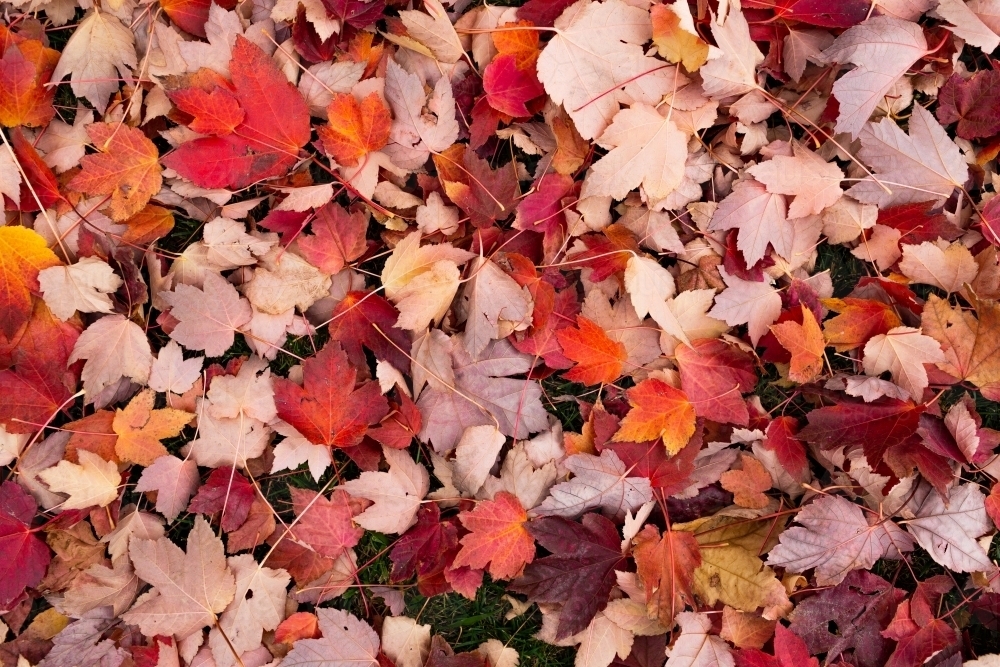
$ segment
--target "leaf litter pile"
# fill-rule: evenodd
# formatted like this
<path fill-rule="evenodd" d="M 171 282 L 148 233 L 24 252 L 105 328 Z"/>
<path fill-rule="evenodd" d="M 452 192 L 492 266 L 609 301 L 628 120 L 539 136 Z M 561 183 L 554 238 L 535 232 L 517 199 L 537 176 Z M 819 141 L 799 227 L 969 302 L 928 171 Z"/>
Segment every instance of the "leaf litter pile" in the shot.
<path fill-rule="evenodd" d="M 8 0 L 0 4 L 0 191 L 5 209 L 0 244 L 0 654 L 2 667 L 529 667 L 767 667 L 1000 664 L 1000 482 L 1000 174 L 1000 0 L 674 0 L 529 0 L 519 6 L 408 0 Z M 479 611 L 443 629 L 428 608 Z"/>

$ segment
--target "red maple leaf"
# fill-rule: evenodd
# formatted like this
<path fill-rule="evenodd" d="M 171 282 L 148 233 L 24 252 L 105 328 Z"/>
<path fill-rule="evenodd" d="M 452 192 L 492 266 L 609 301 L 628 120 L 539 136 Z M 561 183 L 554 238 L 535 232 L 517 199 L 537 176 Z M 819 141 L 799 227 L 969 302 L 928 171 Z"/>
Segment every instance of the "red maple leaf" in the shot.
<path fill-rule="evenodd" d="M 45 575 L 51 556 L 49 548 L 44 541 L 35 534 L 31 527 L 37 508 L 34 499 L 18 483 L 8 480 L 0 484 L 0 608 L 5 608 L 20 595 L 26 587 L 37 585 Z"/>
<path fill-rule="evenodd" d="M 459 520 L 470 533 L 461 539 L 461 549 L 454 560 L 453 567 L 470 566 L 474 568 L 487 568 L 493 579 L 508 579 L 521 573 L 525 565 L 533 560 L 535 553 L 534 540 L 527 528 L 527 514 L 517 497 L 503 490 L 496 494 L 493 500 L 483 501 L 477 504 L 473 511 L 459 513 Z"/>
<path fill-rule="evenodd" d="M 539 545 L 553 554 L 532 562 L 526 567 L 523 575 L 512 582 L 510 590 L 527 595 L 533 602 L 563 603 L 556 634 L 557 640 L 569 637 L 586 628 L 597 613 L 606 607 L 610 593 L 617 581 L 615 571 L 625 565 L 626 560 L 621 551 L 621 541 L 615 524 L 603 516 L 591 513 L 583 516 L 581 524 L 561 517 L 545 517 L 530 523 L 528 529 Z"/>
<path fill-rule="evenodd" d="M 264 179 L 284 174 L 297 161 L 299 151 L 309 140 L 311 133 L 308 108 L 301 95 L 272 60 L 257 46 L 241 36 L 237 36 L 230 65 L 233 95 L 244 113 L 243 121 L 231 131 L 186 142 L 162 159 L 163 164 L 201 187 L 240 189 Z M 194 115 L 197 121 L 206 111 L 204 105 L 190 106 L 188 96 L 171 94 L 171 98 L 181 111 Z M 220 130 L 217 107 L 212 105 L 212 120 L 204 119 L 205 125 Z M 211 82 L 205 92 L 211 94 L 222 86 Z M 226 98 L 226 93 L 218 93 L 219 103 Z M 205 102 L 205 98 L 194 96 L 200 102 Z"/>
<path fill-rule="evenodd" d="M 274 378 L 275 403 L 279 417 L 289 423 L 311 442 L 336 447 L 349 447 L 360 443 L 371 425 L 379 422 L 388 412 L 387 400 L 382 396 L 377 383 L 365 382 L 355 390 L 357 372 L 350 364 L 339 343 L 331 341 L 314 357 L 306 359 L 303 363 L 303 387 L 283 378 Z"/>
<path fill-rule="evenodd" d="M 683 389 L 693 405 L 697 416 L 721 423 L 732 423 L 743 426 L 748 425 L 749 415 L 742 393 L 753 391 L 757 380 L 752 358 L 737 348 L 717 339 L 692 340 L 692 348 L 682 344 L 675 349 Z"/>
<path fill-rule="evenodd" d="M 845 402 L 811 411 L 807 416 L 808 424 L 799 434 L 800 438 L 825 448 L 861 446 L 870 465 L 874 467 L 879 465 L 885 453 L 891 446 L 901 443 L 916 432 L 920 416 L 925 408 L 910 401 L 883 398 L 871 403 Z"/>
<path fill-rule="evenodd" d="M 356 291 L 349 293 L 339 302 L 334 310 L 328 327 L 332 339 L 340 342 L 352 363 L 359 366 L 366 363 L 362 346 L 368 348 L 379 359 L 384 359 L 403 372 L 408 372 L 410 365 L 407 354 L 411 345 L 408 334 L 404 331 L 395 327 L 399 314 L 395 307 L 376 293 Z"/>
<path fill-rule="evenodd" d="M 311 546 L 317 553 L 332 558 L 336 558 L 357 544 L 363 534 L 364 530 L 354 525 L 353 520 L 354 511 L 351 506 L 351 498 L 344 490 L 336 489 L 329 499 L 313 491 L 289 487 L 295 512 L 298 520 L 293 529 L 295 537 Z"/>
<path fill-rule="evenodd" d="M 188 507 L 188 511 L 209 514 L 221 513 L 221 526 L 227 533 L 239 529 L 246 520 L 256 495 L 255 487 L 246 477 L 232 467 L 225 466 L 214 470 L 192 499 Z"/>
<path fill-rule="evenodd" d="M 810 656 L 809 650 L 805 642 L 793 632 L 779 623 L 775 626 L 774 647 L 774 655 L 769 655 L 760 650 L 751 648 L 741 650 L 735 653 L 736 667 L 819 667 L 818 659 Z"/>

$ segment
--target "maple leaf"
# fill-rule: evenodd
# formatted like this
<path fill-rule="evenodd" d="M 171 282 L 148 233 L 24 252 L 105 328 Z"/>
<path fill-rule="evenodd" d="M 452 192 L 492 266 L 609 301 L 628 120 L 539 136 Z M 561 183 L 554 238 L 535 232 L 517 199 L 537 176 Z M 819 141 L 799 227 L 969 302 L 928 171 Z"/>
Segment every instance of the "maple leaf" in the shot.
<path fill-rule="evenodd" d="M 868 124 L 861 132 L 862 147 L 858 156 L 875 170 L 875 177 L 856 183 L 846 193 L 864 203 L 876 204 L 881 207 L 947 198 L 956 187 L 962 187 L 968 177 L 968 167 L 958 148 L 929 112 L 918 105 L 909 121 L 909 135 L 905 134 L 891 119 L 884 119 L 877 124 Z M 888 193 L 875 180 L 891 182 Z"/>
<path fill-rule="evenodd" d="M 479 569 L 486 568 L 494 579 L 509 579 L 520 575 L 525 565 L 533 561 L 535 553 L 534 539 L 527 529 L 527 514 L 517 498 L 509 493 L 502 491 L 495 495 L 493 500 L 480 502 L 472 511 L 459 513 L 459 520 L 470 533 L 461 539 L 461 549 L 455 557 L 452 567 L 468 566 Z"/>
<path fill-rule="evenodd" d="M 861 446 L 870 465 L 877 465 L 886 451 L 892 446 L 904 441 L 916 432 L 919 416 L 925 411 L 922 405 L 891 398 L 885 398 L 869 403 L 845 402 L 811 411 L 807 417 L 809 424 L 798 433 L 801 439 L 824 447 L 847 446 Z"/>
<path fill-rule="evenodd" d="M 788 321 L 773 325 L 769 328 L 778 340 L 792 355 L 788 378 L 799 383 L 810 383 L 823 373 L 825 358 L 824 351 L 826 345 L 823 334 L 810 308 L 801 306 L 802 323 Z"/>
<path fill-rule="evenodd" d="M 891 16 L 876 16 L 843 32 L 832 45 L 821 54 L 824 62 L 851 63 L 857 67 L 834 82 L 833 93 L 839 104 L 836 132 L 850 132 L 855 138 L 862 131 L 872 112 L 897 81 L 927 50 L 926 40 L 920 25 Z"/>
<path fill-rule="evenodd" d="M 403 329 L 421 330 L 431 321 L 438 320 L 447 312 L 459 286 L 458 264 L 467 261 L 473 257 L 472 253 L 444 244 L 420 246 L 420 232 L 413 232 L 399 242 L 386 262 L 381 275 L 386 296 L 397 305 L 401 314 L 396 326 Z"/>
<path fill-rule="evenodd" d="M 150 390 L 145 390 L 132 399 L 125 409 L 116 411 L 113 423 L 114 432 L 118 435 L 115 451 L 121 461 L 135 463 L 145 466 L 151 465 L 156 459 L 167 454 L 166 448 L 161 444 L 161 440 L 179 435 L 183 429 L 194 417 L 191 413 L 171 408 L 153 409 L 156 394 Z"/>
<path fill-rule="evenodd" d="M 681 632 L 673 646 L 667 650 L 668 657 L 665 667 L 708 667 L 712 665 L 720 667 L 735 667 L 734 659 L 727 644 L 719 637 L 711 634 L 712 621 L 707 614 L 688 612 L 681 612 L 677 617 Z"/>
<path fill-rule="evenodd" d="M 947 497 L 943 496 L 928 483 L 922 482 L 902 510 L 907 528 L 914 538 L 931 556 L 935 561 L 956 572 L 990 571 L 994 566 L 976 539 L 993 528 L 985 510 L 984 497 L 977 485 L 967 484 L 955 487 Z"/>
<path fill-rule="evenodd" d="M 336 274 L 348 263 L 360 257 L 366 250 L 365 234 L 368 226 L 368 215 L 360 212 L 349 213 L 335 202 L 331 201 L 318 210 L 312 222 L 312 235 L 302 235 L 298 240 L 298 245 L 307 260 L 326 274 Z"/>
<path fill-rule="evenodd" d="M 723 320 L 731 326 L 747 324 L 751 341 L 756 344 L 767 331 L 771 323 L 778 319 L 781 311 L 781 297 L 769 282 L 760 282 L 748 281 L 734 275 L 730 275 L 725 269 L 720 267 L 719 271 L 725 281 L 726 289 L 716 297 L 715 304 L 707 315 Z"/>
<path fill-rule="evenodd" d="M 342 165 L 355 166 L 365 155 L 379 150 L 388 144 L 392 119 L 388 108 L 377 93 L 372 93 L 359 101 L 351 93 L 334 93 L 326 111 L 331 123 L 319 128 L 318 132 L 324 151 Z"/>
<path fill-rule="evenodd" d="M 108 294 L 116 291 L 123 283 L 107 263 L 95 258 L 82 258 L 78 263 L 68 266 L 54 266 L 39 271 L 37 280 L 46 303 L 53 314 L 63 321 L 70 319 L 76 311 L 111 313 L 112 303 Z"/>
<path fill-rule="evenodd" d="M 680 185 L 684 175 L 684 164 L 687 157 L 687 136 L 676 127 L 666 110 L 662 113 L 652 106 L 637 104 L 616 114 L 610 125 L 601 133 L 598 143 L 610 153 L 596 162 L 588 172 L 580 197 L 609 196 L 615 199 L 624 199 L 628 192 L 640 186 L 644 197 L 653 203 L 664 199 Z"/>
<path fill-rule="evenodd" d="M 741 394 L 752 390 L 756 382 L 756 375 L 751 357 L 737 348 L 715 338 L 715 340 L 693 340 L 691 346 L 678 345 L 674 352 L 678 365 L 682 387 L 698 416 L 722 423 L 748 424 L 749 414 Z"/>
<path fill-rule="evenodd" d="M 754 265 L 765 257 L 769 243 L 778 254 L 784 257 L 790 257 L 793 240 L 793 230 L 786 218 L 787 210 L 784 195 L 771 193 L 764 184 L 755 180 L 749 179 L 735 183 L 732 193 L 721 201 L 712 218 L 710 230 L 738 229 L 737 244 L 748 266 Z"/>
<path fill-rule="evenodd" d="M 448 451 L 456 445 L 467 427 L 483 425 L 497 425 L 502 434 L 519 439 L 548 428 L 546 413 L 540 402 L 541 388 L 535 381 L 504 377 L 527 372 L 532 368 L 532 358 L 518 353 L 506 340 L 491 342 L 477 359 L 470 357 L 459 339 L 451 339 L 448 344 L 454 382 L 447 386 L 434 381 L 423 390 L 417 403 L 423 417 L 423 424 L 418 436 L 422 441 L 430 441 L 438 452 Z"/>
<path fill-rule="evenodd" d="M 315 444 L 321 444 L 333 447 L 349 447 L 360 443 L 370 425 L 377 423 L 388 413 L 388 405 L 380 393 L 377 383 L 368 382 L 355 389 L 357 372 L 349 364 L 346 355 L 337 342 L 327 344 L 317 355 L 303 362 L 303 387 L 283 378 L 273 378 L 277 415 Z"/>
<path fill-rule="evenodd" d="M 623 363 L 628 358 L 625 346 L 621 343 L 610 339 L 602 328 L 590 320 L 582 316 L 577 316 L 577 328 L 564 328 L 556 331 L 556 336 L 566 357 L 578 363 L 575 367 L 563 374 L 566 379 L 588 385 L 605 384 L 613 383 L 623 373 Z"/>
<path fill-rule="evenodd" d="M 371 292 L 348 292 L 334 310 L 328 326 L 331 338 L 340 342 L 352 363 L 360 367 L 364 362 L 363 345 L 373 352 L 377 358 L 387 360 L 400 370 L 407 370 L 410 364 L 405 352 L 409 343 L 409 338 L 402 329 L 395 327 L 399 314 L 391 304 L 379 295 Z"/>
<path fill-rule="evenodd" d="M 68 461 L 60 461 L 58 465 L 40 472 L 39 476 L 53 492 L 64 493 L 69 496 L 62 504 L 63 509 L 84 509 L 94 506 L 105 507 L 118 498 L 118 487 L 122 481 L 116 463 L 106 461 L 97 455 L 85 450 L 80 450 L 77 454 L 80 464 L 74 464 Z"/>
<path fill-rule="evenodd" d="M 958 638 L 954 629 L 946 620 L 936 617 L 935 610 L 940 607 L 942 596 L 952 590 L 954 583 L 952 579 L 945 575 L 938 575 L 917 583 L 917 588 L 910 600 L 904 600 L 899 606 L 890 624 L 883 632 L 883 636 L 897 641 L 896 649 L 885 664 L 891 667 L 902 667 L 906 665 L 921 664 L 934 654 L 957 644 Z"/>
<path fill-rule="evenodd" d="M 555 485 L 543 503 L 533 511 L 544 516 L 577 516 L 586 511 L 598 508 L 610 516 L 621 519 L 628 512 L 633 512 L 652 498 L 652 490 L 648 480 L 642 477 L 629 477 L 629 470 L 613 450 L 605 449 L 599 457 L 586 453 L 576 454 L 567 458 L 563 464 L 574 476 L 571 480 Z"/>
<path fill-rule="evenodd" d="M 60 58 L 59 52 L 44 46 L 41 41 L 34 39 L 20 39 L 16 38 L 7 41 L 6 49 L 0 55 L 0 124 L 9 127 L 24 125 L 31 127 L 46 126 L 53 118 L 55 111 L 52 105 L 56 89 L 46 86 Z"/>
<path fill-rule="evenodd" d="M 699 70 L 703 79 L 703 88 L 708 95 L 717 98 L 747 93 L 757 88 L 756 68 L 764 59 L 763 55 L 752 40 L 748 23 L 742 11 L 736 10 L 712 22 L 712 33 L 720 51 L 709 52 L 710 60 Z"/>
<path fill-rule="evenodd" d="M 321 495 L 309 491 L 291 488 L 290 490 L 294 509 L 298 520 L 293 529 L 295 537 L 311 546 L 318 554 L 333 558 L 338 557 L 358 543 L 364 531 L 354 525 L 350 498 L 342 489 L 335 490 L 329 499 Z"/>
<path fill-rule="evenodd" d="M 1000 73 L 991 69 L 977 72 L 967 79 L 963 79 L 960 75 L 954 74 L 946 81 L 939 91 L 936 115 L 940 123 L 947 125 L 957 122 L 956 133 L 961 137 L 969 140 L 995 135 L 1000 129 L 1000 121 L 997 117 L 997 113 L 1000 109 Z"/>
<path fill-rule="evenodd" d="M 366 529 L 387 533 L 402 533 L 414 522 L 417 509 L 429 490 L 429 476 L 425 467 L 412 460 L 406 451 L 383 448 L 383 454 L 390 467 L 388 472 L 363 471 L 359 477 L 340 486 L 351 495 L 371 500 L 374 504 L 356 517 L 354 522 Z"/>
<path fill-rule="evenodd" d="M 761 667 L 819 667 L 819 659 L 811 657 L 807 646 L 804 641 L 781 624 L 777 624 L 774 628 L 774 657 L 754 648 L 741 650 L 736 656 L 736 664 L 742 667 L 746 666 Z"/>
<path fill-rule="evenodd" d="M 133 322 L 120 315 L 108 315 L 94 322 L 80 335 L 69 358 L 69 364 L 82 359 L 87 359 L 81 375 L 88 398 L 92 397 L 108 386 L 117 382 L 124 376 L 144 385 L 148 380 L 153 359 L 148 340 L 142 330 Z"/>
<path fill-rule="evenodd" d="M 647 12 L 618 0 L 582 3 L 577 10 L 564 12 L 555 22 L 556 34 L 541 52 L 537 66 L 539 79 L 554 103 L 563 105 L 583 139 L 593 139 L 600 136 L 619 110 L 619 102 L 634 94 L 641 98 L 641 83 L 633 80 L 662 66 L 662 61 L 643 55 L 642 45 L 652 37 L 652 26 Z M 647 98 L 646 103 L 657 103 Z"/>
<path fill-rule="evenodd" d="M 853 298 L 824 300 L 824 306 L 840 314 L 824 322 L 824 334 L 828 344 L 833 346 L 839 353 L 860 347 L 875 335 L 884 334 L 903 323 L 891 305 L 878 301 Z"/>
<path fill-rule="evenodd" d="M 129 554 L 138 576 L 155 587 L 159 595 L 141 600 L 121 617 L 127 622 L 135 624 L 147 635 L 174 635 L 179 638 L 186 637 L 215 622 L 217 614 L 223 612 L 234 598 L 236 588 L 234 577 L 226 562 L 221 540 L 214 536 L 208 522 L 197 516 L 187 540 L 187 553 L 165 537 L 155 540 L 136 539 L 130 542 Z"/>
<path fill-rule="evenodd" d="M 282 664 L 292 667 L 312 666 L 328 664 L 343 665 L 354 665 L 358 667 L 377 667 L 380 644 L 379 637 L 368 624 L 347 612 L 339 609 L 319 608 L 316 612 L 319 627 L 322 637 L 318 639 L 306 638 L 296 641 L 292 649 L 284 659 Z"/>
<path fill-rule="evenodd" d="M 239 656 L 260 646 L 264 631 L 274 630 L 283 619 L 285 612 L 286 589 L 291 579 L 286 571 L 261 566 L 250 554 L 227 558 L 227 564 L 235 579 L 235 591 L 232 602 L 223 610 L 218 620 L 218 626 L 210 631 L 209 642 L 216 664 L 220 667 L 229 667 L 240 662 Z"/>
<path fill-rule="evenodd" d="M 444 63 L 455 63 L 463 57 L 465 51 L 448 15 L 441 3 L 436 0 L 426 0 L 423 4 L 427 13 L 413 10 L 407 10 L 400 12 L 400 17 L 410 36 L 428 48 L 431 54 L 438 60 Z"/>
<path fill-rule="evenodd" d="M 157 491 L 156 508 L 169 521 L 173 521 L 188 505 L 188 501 L 198 487 L 199 479 L 196 462 L 189 460 L 183 460 L 168 454 L 157 459 L 143 470 L 136 487 L 136 492 Z"/>
<path fill-rule="evenodd" d="M 899 263 L 900 270 L 913 281 L 933 285 L 949 292 L 957 292 L 967 283 L 971 282 L 978 272 L 978 266 L 967 248 L 959 243 L 949 245 L 940 240 L 938 243 L 924 242 L 918 245 L 909 244 L 902 246 L 903 258 Z"/>
<path fill-rule="evenodd" d="M 132 75 L 130 70 L 138 66 L 134 42 L 134 36 L 130 29 L 112 14 L 94 9 L 81 20 L 63 49 L 62 55 L 52 75 L 52 81 L 59 81 L 70 73 L 72 92 L 78 97 L 86 98 L 101 115 L 105 112 L 111 94 L 118 90 L 120 77 L 127 79 Z"/>
<path fill-rule="evenodd" d="M 229 64 L 233 85 L 233 94 L 244 112 L 244 120 L 229 134 L 198 138 L 183 144 L 162 159 L 163 164 L 201 187 L 212 188 L 224 187 L 239 189 L 261 180 L 284 174 L 298 159 L 298 152 L 310 138 L 309 112 L 303 98 L 270 58 L 257 46 L 239 34 L 232 49 L 232 59 Z"/>
<path fill-rule="evenodd" d="M 891 645 L 881 636 L 881 631 L 889 622 L 899 602 L 906 597 L 906 593 L 873 574 L 862 571 L 853 571 L 836 587 L 819 592 L 817 596 L 801 602 L 798 606 L 789 629 L 805 641 L 811 654 L 828 653 L 828 659 L 834 660 L 849 652 L 860 667 L 876 667 L 884 665 Z M 835 624 L 837 633 L 831 632 L 830 622 Z"/>
<path fill-rule="evenodd" d="M 915 329 L 908 327 L 896 327 L 883 334 L 873 336 L 866 344 L 864 350 L 864 367 L 867 374 L 877 376 L 886 371 L 891 372 L 894 381 L 915 399 L 920 399 L 928 383 L 927 375 L 924 364 L 945 362 L 945 358 L 937 341 Z"/>
<path fill-rule="evenodd" d="M 489 63 L 483 73 L 483 85 L 489 105 L 501 113 L 516 117 L 523 117 L 532 115 L 525 103 L 544 94 L 544 89 L 535 72 L 535 63 L 539 54 L 537 33 L 531 30 L 515 31 L 529 35 L 522 38 L 525 43 L 518 43 L 515 48 L 510 48 L 515 40 L 502 36 L 508 33 L 495 33 L 493 38 L 499 52 Z"/>
<path fill-rule="evenodd" d="M 734 503 L 742 507 L 760 509 L 767 506 L 769 499 L 765 492 L 771 488 L 772 484 L 771 476 L 761 462 L 752 456 L 744 453 L 741 457 L 741 468 L 727 471 L 721 475 L 720 482 L 723 488 L 734 494 Z"/>
<path fill-rule="evenodd" d="M 0 332 L 10 339 L 28 320 L 32 312 L 31 292 L 37 292 L 40 288 L 38 277 L 40 271 L 61 264 L 58 258 L 47 246 L 44 239 L 35 232 L 24 227 L 7 225 L 0 228 L 0 280 L 0 302 L 2 313 L 0 317 Z"/>
<path fill-rule="evenodd" d="M 0 484 L 0 553 L 4 564 L 0 569 L 0 605 L 6 607 L 21 595 L 26 587 L 36 586 L 43 579 L 51 558 L 51 552 L 43 540 L 32 530 L 31 525 L 36 513 L 36 502 L 17 482 L 8 480 Z"/>
<path fill-rule="evenodd" d="M 661 537 L 656 526 L 646 525 L 634 538 L 633 555 L 636 561 L 638 577 L 642 580 L 645 592 L 647 613 L 651 618 L 656 617 L 665 627 L 674 622 L 675 616 L 688 604 L 695 607 L 692 589 L 693 572 L 701 563 L 700 548 L 692 534 L 668 530 Z"/>
<path fill-rule="evenodd" d="M 162 6 L 163 10 L 171 20 L 175 24 L 187 32 L 198 37 L 205 38 L 206 34 L 205 24 L 209 17 L 209 10 L 212 3 L 205 0 L 166 0 Z"/>
<path fill-rule="evenodd" d="M 473 426 L 466 428 L 455 449 L 453 481 L 458 490 L 471 494 L 477 493 L 485 482 L 494 463 L 507 438 L 494 426 L 486 425 L 483 426 Z"/>
<path fill-rule="evenodd" d="M 688 443 L 695 430 L 695 410 L 684 392 L 673 387 L 661 380 L 650 378 L 625 391 L 632 408 L 623 421 L 619 430 L 614 436 L 614 441 L 631 441 L 642 442 L 661 438 L 668 452 L 674 455 Z"/>
<path fill-rule="evenodd" d="M 445 77 L 438 78 L 429 102 L 419 77 L 404 70 L 391 58 L 386 66 L 385 97 L 393 112 L 393 121 L 389 136 L 392 144 L 398 145 L 399 156 L 394 156 L 395 161 L 403 166 L 415 168 L 424 164 L 432 151 L 438 152 L 446 150 L 458 138 L 459 126 L 455 118 L 453 93 L 449 79 Z M 432 121 L 422 112 L 425 105 L 437 115 Z M 390 145 L 387 149 L 392 155 L 394 146 Z"/>
<path fill-rule="evenodd" d="M 709 46 L 695 31 L 693 18 L 689 6 L 682 2 L 675 2 L 671 4 L 655 5 L 650 8 L 653 44 L 657 47 L 659 54 L 672 63 L 682 63 L 688 72 L 695 72 L 707 61 L 709 54 Z"/>
<path fill-rule="evenodd" d="M 673 529 L 693 533 L 700 546 L 713 545 L 701 549 L 702 563 L 694 572 L 694 593 L 703 604 L 713 605 L 720 601 L 741 610 L 750 612 L 762 607 L 764 618 L 774 619 L 791 611 L 791 606 L 786 591 L 771 569 L 765 565 L 757 555 L 765 550 L 773 530 L 770 522 L 741 522 L 722 514 L 696 520 L 686 524 L 674 524 Z M 719 546 L 719 542 L 725 542 L 726 546 Z"/>
<path fill-rule="evenodd" d="M 241 297 L 234 287 L 217 273 L 207 273 L 201 289 L 185 284 L 178 284 L 173 291 L 161 293 L 160 298 L 171 308 L 170 315 L 179 322 L 170 333 L 171 337 L 186 348 L 205 351 L 207 356 L 219 356 L 233 344 L 236 332 L 250 321 L 252 312 L 249 302 Z"/>
<path fill-rule="evenodd" d="M 208 514 L 221 513 L 220 525 L 227 533 L 237 529 L 245 522 L 256 495 L 255 487 L 234 468 L 226 466 L 214 470 L 192 499 L 188 507 L 189 512 Z"/>
<path fill-rule="evenodd" d="M 487 227 L 508 216 L 518 195 L 518 184 L 516 175 L 509 166 L 493 170 L 487 161 L 481 159 L 463 144 L 455 144 L 450 148 L 434 155 L 434 163 L 438 173 L 438 177 L 448 197 L 469 215 L 472 224 L 478 227 Z"/>
<path fill-rule="evenodd" d="M 158 149 L 140 130 L 122 125 L 103 123 L 95 123 L 87 127 L 89 137 L 93 145 L 99 149 L 100 153 L 83 157 L 81 161 L 82 169 L 69 183 L 70 188 L 92 195 L 106 195 L 110 197 L 107 209 L 109 217 L 116 221 L 127 220 L 143 209 L 151 197 L 159 191 L 162 183 Z"/>
<path fill-rule="evenodd" d="M 968 380 L 981 389 L 987 398 L 995 401 L 1000 395 L 1000 344 L 994 334 L 1000 327 L 1000 304 L 990 300 L 973 301 L 978 317 L 959 308 L 952 308 L 948 302 L 931 294 L 923 311 L 921 322 L 923 331 L 940 344 L 946 361 L 937 363 L 939 368 L 956 378 Z"/>
<path fill-rule="evenodd" d="M 545 517 L 528 524 L 528 529 L 538 544 L 553 554 L 534 561 L 526 567 L 523 575 L 512 582 L 510 590 L 527 595 L 534 601 L 563 604 L 556 633 L 556 640 L 569 637 L 586 628 L 595 615 L 607 605 L 608 596 L 616 581 L 615 570 L 625 565 L 625 558 L 621 553 L 619 535 L 613 523 L 600 515 L 585 514 L 580 524 L 561 517 Z"/>
<path fill-rule="evenodd" d="M 204 361 L 204 357 L 183 358 L 183 353 L 180 346 L 172 340 L 160 349 L 151 369 L 148 386 L 155 391 L 182 394 L 191 389 L 194 384 L 201 376 Z"/>
<path fill-rule="evenodd" d="M 796 142 L 792 144 L 794 157 L 778 155 L 769 160 L 750 167 L 748 171 L 773 194 L 794 195 L 794 199 L 788 209 L 788 218 L 793 219 L 820 213 L 840 199 L 843 193 L 839 183 L 844 179 L 844 174 L 836 164 L 826 162 L 823 158 Z"/>
<path fill-rule="evenodd" d="M 767 563 L 784 567 L 790 572 L 802 572 L 815 567 L 818 585 L 838 585 L 854 570 L 871 568 L 879 558 L 900 559 L 905 552 L 913 549 L 913 539 L 893 522 L 876 516 L 864 514 L 859 506 L 837 496 L 824 496 L 806 506 L 796 516 L 795 521 L 803 526 L 786 529 L 780 536 L 780 544 L 772 549 Z"/>
<path fill-rule="evenodd" d="M 470 267 L 472 277 L 461 296 L 461 306 L 467 315 L 464 341 L 470 354 L 479 355 L 491 340 L 505 338 L 515 331 L 523 331 L 530 325 L 534 303 L 529 289 L 520 285 L 494 262 L 482 259 L 475 259 Z"/>

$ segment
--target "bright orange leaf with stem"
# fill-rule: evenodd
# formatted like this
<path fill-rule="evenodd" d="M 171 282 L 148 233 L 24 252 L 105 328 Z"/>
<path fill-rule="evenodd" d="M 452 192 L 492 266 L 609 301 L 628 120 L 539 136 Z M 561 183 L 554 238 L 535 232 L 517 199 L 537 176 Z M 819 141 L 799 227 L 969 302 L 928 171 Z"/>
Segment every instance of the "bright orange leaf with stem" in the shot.
<path fill-rule="evenodd" d="M 116 221 L 125 221 L 141 211 L 162 186 L 162 180 L 158 149 L 141 130 L 114 123 L 95 123 L 87 127 L 90 140 L 100 152 L 81 159 L 83 170 L 73 178 L 69 185 L 73 189 L 93 195 L 110 195 L 107 211 L 109 217 Z"/>
<path fill-rule="evenodd" d="M 566 328 L 555 332 L 565 355 L 578 364 L 563 376 L 569 380 L 589 385 L 606 384 L 613 383 L 622 373 L 623 365 L 627 358 L 627 350 L 623 344 L 608 337 L 603 328 L 583 316 L 577 316 L 577 328 Z"/>
<path fill-rule="evenodd" d="M 612 439 L 616 441 L 643 442 L 660 438 L 669 453 L 675 454 L 686 445 L 695 431 L 696 421 L 694 408 L 684 392 L 657 378 L 648 378 L 626 391 L 626 395 L 632 408 L 622 421 L 619 429 Z"/>
<path fill-rule="evenodd" d="M 341 165 L 356 166 L 364 156 L 385 146 L 388 142 L 392 119 L 388 108 L 377 93 L 372 93 L 359 102 L 351 93 L 335 93 L 328 107 L 329 124 L 319 128 L 318 132 L 324 151 Z"/>
<path fill-rule="evenodd" d="M 497 492 L 493 500 L 479 502 L 474 510 L 460 513 L 459 520 L 471 532 L 460 540 L 462 546 L 455 559 L 453 567 L 469 566 L 478 569 L 488 567 L 489 574 L 495 579 L 508 579 L 519 575 L 526 564 L 533 561 L 535 553 L 534 539 L 526 528 L 527 514 L 517 497 L 505 491 Z"/>

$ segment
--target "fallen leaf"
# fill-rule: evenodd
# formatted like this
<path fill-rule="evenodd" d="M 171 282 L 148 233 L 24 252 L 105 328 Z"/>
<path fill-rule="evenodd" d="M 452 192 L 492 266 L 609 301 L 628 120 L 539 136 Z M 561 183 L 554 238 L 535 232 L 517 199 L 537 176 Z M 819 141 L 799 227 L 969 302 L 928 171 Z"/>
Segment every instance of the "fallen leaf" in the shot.
<path fill-rule="evenodd" d="M 510 579 L 520 575 L 525 565 L 533 561 L 535 553 L 534 539 L 526 528 L 528 515 L 516 497 L 502 490 L 490 501 L 480 502 L 472 511 L 459 513 L 459 520 L 470 533 L 461 539 L 462 548 L 455 557 L 453 567 L 467 566 L 479 569 L 487 568 L 493 579 Z"/>
<path fill-rule="evenodd" d="M 67 461 L 62 461 L 54 467 L 41 471 L 38 476 L 56 493 L 64 493 L 69 496 L 62 504 L 63 509 L 85 509 L 93 506 L 104 507 L 116 500 L 119 494 L 118 489 L 121 482 L 121 476 L 115 463 L 106 461 L 97 455 L 82 449 L 77 455 L 80 463 L 74 464 Z"/>
<path fill-rule="evenodd" d="M 155 398 L 154 392 L 146 389 L 133 398 L 125 409 L 116 411 L 113 426 L 114 432 L 118 434 L 115 450 L 120 460 L 146 466 L 153 464 L 159 458 L 167 454 L 166 448 L 162 445 L 161 440 L 178 436 L 184 428 L 194 417 L 191 413 L 171 408 L 153 409 Z"/>
<path fill-rule="evenodd" d="M 188 636 L 215 622 L 218 614 L 224 611 L 233 600 L 236 589 L 234 576 L 226 563 L 221 540 L 214 536 L 208 523 L 202 517 L 195 517 L 193 528 L 188 536 L 186 553 L 166 537 L 155 540 L 133 540 L 128 550 L 138 577 L 154 586 L 158 595 L 141 600 L 122 616 L 128 622 L 137 625 L 148 635 L 173 635 L 179 638 Z"/>

